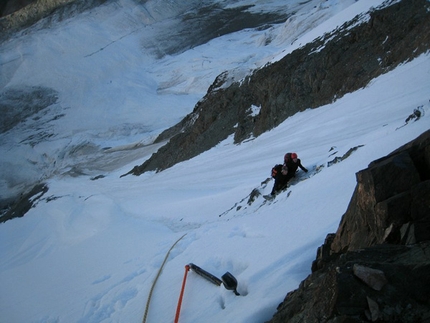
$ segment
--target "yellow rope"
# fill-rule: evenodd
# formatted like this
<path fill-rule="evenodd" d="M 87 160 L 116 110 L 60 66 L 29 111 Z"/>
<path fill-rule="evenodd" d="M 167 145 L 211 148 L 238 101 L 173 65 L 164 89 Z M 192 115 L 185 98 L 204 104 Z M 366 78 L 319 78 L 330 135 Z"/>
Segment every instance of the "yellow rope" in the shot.
<path fill-rule="evenodd" d="M 153 283 L 150 290 L 147 301 L 144 315 L 143 319 L 143 323 L 146 323 L 149 307 L 150 302 L 154 288 L 157 281 L 166 262 L 171 251 L 175 246 L 186 234 L 185 234 L 177 240 L 171 247 L 168 251 L 161 266 Z"/>

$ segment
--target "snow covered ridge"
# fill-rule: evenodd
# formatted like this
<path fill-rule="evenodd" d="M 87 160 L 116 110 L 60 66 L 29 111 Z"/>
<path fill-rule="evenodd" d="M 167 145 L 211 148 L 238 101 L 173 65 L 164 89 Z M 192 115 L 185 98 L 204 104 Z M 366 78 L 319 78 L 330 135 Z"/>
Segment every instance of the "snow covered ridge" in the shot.
<path fill-rule="evenodd" d="M 193 112 L 173 128 L 180 132 L 148 160 L 126 173 L 139 175 L 146 171 L 160 171 L 193 157 L 215 146 L 233 134 L 235 143 L 239 143 L 256 137 L 272 129 L 297 112 L 319 107 L 334 101 L 346 94 L 367 86 L 372 79 L 395 68 L 399 65 L 429 51 L 430 47 L 430 14 L 428 1 L 420 0 L 411 5 L 408 1 L 392 2 L 360 15 L 333 31 L 322 36 L 292 52 L 280 60 L 257 70 L 242 81 L 234 83 L 223 89 L 221 78 L 216 80 L 216 84 L 195 107 Z M 257 116 L 250 113 L 252 105 L 261 107 Z"/>

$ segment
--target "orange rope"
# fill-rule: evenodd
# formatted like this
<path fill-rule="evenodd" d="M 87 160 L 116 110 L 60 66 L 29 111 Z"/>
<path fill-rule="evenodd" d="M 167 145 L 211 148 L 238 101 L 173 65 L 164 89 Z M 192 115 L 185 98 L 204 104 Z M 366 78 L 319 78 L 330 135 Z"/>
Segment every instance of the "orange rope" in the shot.
<path fill-rule="evenodd" d="M 190 268 L 189 265 L 186 265 L 185 268 L 185 272 L 184 276 L 181 290 L 178 302 L 175 319 L 174 323 L 178 323 L 179 321 L 180 312 L 181 308 L 184 291 L 187 277 L 188 272 Z"/>

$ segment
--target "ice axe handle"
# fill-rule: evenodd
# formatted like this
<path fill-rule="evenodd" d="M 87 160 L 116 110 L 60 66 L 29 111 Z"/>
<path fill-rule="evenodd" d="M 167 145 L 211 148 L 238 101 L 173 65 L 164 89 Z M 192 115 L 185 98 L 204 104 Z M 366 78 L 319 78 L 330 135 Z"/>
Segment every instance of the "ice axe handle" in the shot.
<path fill-rule="evenodd" d="M 220 286 L 222 282 L 220 279 L 201 268 L 196 265 L 192 263 L 189 264 L 190 269 L 194 271 L 196 273 L 212 283 L 218 286 Z"/>

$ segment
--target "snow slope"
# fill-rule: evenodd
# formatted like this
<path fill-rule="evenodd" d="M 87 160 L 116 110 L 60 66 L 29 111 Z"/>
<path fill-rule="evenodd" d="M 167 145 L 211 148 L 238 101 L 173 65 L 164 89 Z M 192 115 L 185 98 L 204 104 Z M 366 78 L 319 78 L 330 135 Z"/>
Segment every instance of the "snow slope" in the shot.
<path fill-rule="evenodd" d="M 57 171 L 46 177 L 50 189 L 24 217 L 0 224 L 0 322 L 141 322 L 151 287 L 170 247 L 185 234 L 171 252 L 154 289 L 146 322 L 173 322 L 186 263 L 194 263 L 220 278 L 227 270 L 237 278 L 240 297 L 222 287 L 215 286 L 189 271 L 179 322 L 263 322 L 270 319 L 288 291 L 295 289 L 308 274 L 318 246 L 322 244 L 327 233 L 335 231 L 351 197 L 355 184 L 355 172 L 367 167 L 369 162 L 385 155 L 429 129 L 429 108 L 430 60 L 427 54 L 418 58 L 375 80 L 367 87 L 321 108 L 296 114 L 271 131 L 239 145 L 229 139 L 197 157 L 161 172 L 118 178 L 135 164 L 132 158 L 146 159 L 151 152 L 152 146 L 122 152 L 135 157 L 112 162 L 111 170 L 103 170 L 104 178 L 91 180 L 92 176 L 102 171 L 88 155 L 75 159 L 73 163 L 89 163 L 86 175 L 75 177 L 66 176 Z M 22 84 L 27 79 L 58 89 L 62 104 L 74 111 L 53 125 L 63 129 L 54 140 L 36 145 L 34 154 L 46 153 L 59 162 L 72 163 L 66 158 L 61 162 L 58 152 L 74 143 L 87 140 L 105 147 L 118 147 L 144 141 L 185 114 L 202 94 L 216 72 L 209 69 L 206 76 L 202 68 L 192 68 L 191 61 L 201 66 L 205 46 L 208 53 L 226 53 L 212 58 L 212 65 L 244 68 L 243 50 L 238 52 L 238 65 L 232 50 L 226 51 L 233 42 L 243 43 L 268 33 L 249 30 L 221 37 L 188 52 L 158 61 L 138 62 L 147 70 L 121 69 L 112 64 L 116 55 L 126 55 L 125 63 L 137 61 L 138 50 L 132 41 L 120 44 L 131 48 L 111 52 L 76 71 L 87 84 L 76 84 L 78 96 L 67 95 L 77 79 L 59 83 L 42 73 L 37 77 L 24 71 L 53 65 L 68 74 L 76 61 L 70 56 L 71 67 L 54 59 L 44 65 L 39 61 L 44 54 L 54 56 L 62 45 L 67 58 L 69 49 L 90 53 L 87 46 L 67 45 L 68 32 L 81 28 L 82 35 L 96 19 L 92 15 L 51 30 L 38 31 L 38 37 L 46 36 L 53 40 L 44 46 L 29 40 L 19 48 L 28 54 L 6 85 Z M 323 165 L 319 173 L 292 186 L 270 203 L 260 197 L 248 205 L 248 196 L 254 188 L 260 188 L 262 195 L 270 192 L 273 181 L 263 187 L 260 183 L 267 178 L 273 165 L 281 162 L 286 151 L 296 151 L 307 168 Z M 320 2 L 333 18 L 322 24 L 316 21 L 313 30 L 297 32 L 297 44 L 320 34 L 370 6 L 369 2 L 361 0 L 341 11 L 337 1 Z M 248 44 L 247 53 L 256 52 L 246 69 L 290 51 L 291 38 L 287 41 L 261 47 Z M 2 134 L 2 161 L 6 151 L 24 160 L 29 148 L 9 144 L 4 136 L 20 135 L 16 132 Z M 201 87 L 179 82 L 156 92 L 161 81 L 171 79 L 172 72 L 189 81 L 195 74 Z M 90 85 L 97 76 L 104 83 L 109 81 L 112 75 L 117 95 L 105 98 L 110 92 L 108 87 Z M 405 120 L 420 105 L 425 115 L 419 120 L 405 125 Z M 146 89 L 151 89 L 146 112 L 136 113 Z M 346 161 L 327 167 L 328 162 L 360 146 Z M 0 47 L 3 53 L 15 53 L 17 40 Z M 285 25 L 275 26 L 271 33 L 281 38 Z M 100 119 L 101 110 L 105 125 L 91 121 L 92 114 Z M 145 132 L 137 127 L 123 125 L 146 125 Z M 69 84 L 62 90 L 54 84 Z M 98 104 L 96 92 L 101 91 Z"/>
<path fill-rule="evenodd" d="M 51 89 L 57 93 L 59 101 L 0 136 L 0 198 L 7 198 L 15 195 L 34 182 L 68 172 L 93 174 L 112 169 L 151 154 L 155 150 L 142 147 L 151 143 L 159 133 L 176 123 L 193 110 L 194 106 L 219 74 L 227 70 L 239 80 L 252 69 L 267 63 L 276 53 L 289 51 L 290 43 L 315 25 L 335 15 L 341 9 L 350 6 L 354 1 L 326 1 L 314 0 L 301 5 L 293 0 L 286 6 L 284 1 L 205 1 L 204 4 L 215 3 L 231 8 L 254 4 L 250 9 L 254 14 L 275 11 L 288 15 L 295 13 L 287 22 L 261 30 L 247 29 L 220 37 L 199 46 L 199 27 L 195 32 L 175 33 L 182 25 L 181 18 L 202 2 L 148 1 L 139 7 L 133 0 L 123 0 L 111 2 L 75 17 L 55 23 L 43 22 L 0 45 L 0 90 L 5 91 L 12 89 L 27 90 L 35 86 Z M 184 42 L 191 37 L 196 45 L 187 51 L 168 44 Z M 122 154 L 107 154 L 109 146 Z M 176 52 L 169 52 L 167 48 L 176 48 Z M 159 52 L 167 54 L 159 58 Z M 142 148 L 139 152 L 132 148 Z M 20 176 L 10 176 L 11 172 Z"/>

